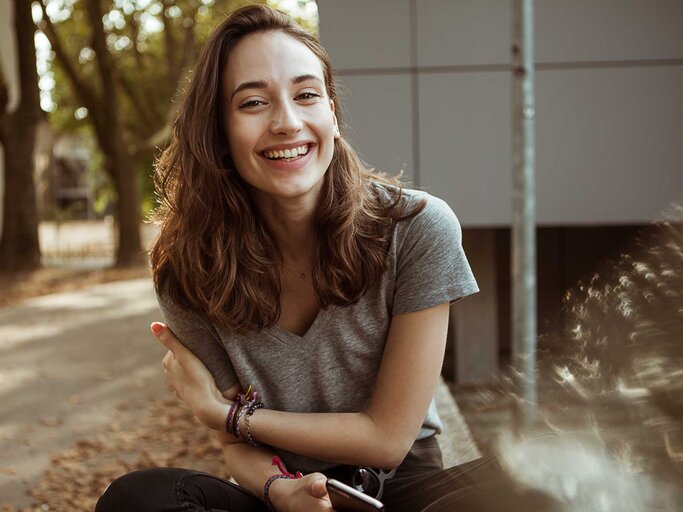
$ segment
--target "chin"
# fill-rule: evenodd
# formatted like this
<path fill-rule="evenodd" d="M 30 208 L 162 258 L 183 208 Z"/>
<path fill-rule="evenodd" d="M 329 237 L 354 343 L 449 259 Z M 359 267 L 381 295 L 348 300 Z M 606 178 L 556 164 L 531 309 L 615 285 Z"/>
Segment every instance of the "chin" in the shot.
<path fill-rule="evenodd" d="M 317 196 L 322 188 L 323 180 L 322 176 L 316 179 L 293 180 L 288 183 L 281 183 L 276 185 L 270 193 L 275 196 L 290 199 L 304 197 L 309 195 L 313 195 Z"/>

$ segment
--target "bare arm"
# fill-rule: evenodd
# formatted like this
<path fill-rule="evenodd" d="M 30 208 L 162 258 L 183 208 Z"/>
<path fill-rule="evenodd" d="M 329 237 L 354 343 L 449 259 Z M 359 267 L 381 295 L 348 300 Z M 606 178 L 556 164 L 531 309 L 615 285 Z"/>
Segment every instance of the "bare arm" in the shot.
<path fill-rule="evenodd" d="M 291 413 L 262 409 L 255 412 L 250 421 L 253 436 L 260 442 L 309 457 L 338 463 L 390 468 L 398 466 L 410 448 L 423 421 L 434 392 L 443 360 L 448 320 L 448 303 L 423 310 L 393 316 L 373 395 L 367 409 L 357 413 Z M 201 389 L 195 393 L 187 392 L 183 398 L 197 416 L 212 428 L 221 429 L 229 408 L 228 400 L 207 402 L 205 398 L 213 394 Z M 186 359 L 194 357 L 167 331 L 159 339 L 179 357 Z M 176 389 L 181 393 L 186 385 L 184 380 Z M 246 451 L 250 447 L 239 447 Z"/>
<path fill-rule="evenodd" d="M 216 434 L 223 451 L 226 468 L 240 486 L 263 500 L 263 491 L 265 482 L 272 476 L 279 473 L 278 468 L 272 465 L 273 451 L 266 447 L 252 448 L 245 443 L 222 431 L 218 430 Z M 326 477 L 319 473 L 312 473 L 299 480 L 291 480 L 279 479 L 274 481 L 270 487 L 269 496 L 277 511 L 333 512 L 331 507 L 325 486 Z M 226 398 L 233 397 L 241 391 L 240 386 L 236 385 L 223 393 Z"/>
<path fill-rule="evenodd" d="M 309 457 L 345 464 L 392 468 L 400 464 L 412 445 L 425 416 L 435 390 L 443 361 L 448 321 L 448 303 L 424 310 L 398 315 L 393 318 L 372 397 L 367 410 L 356 413 L 323 413 L 295 414 L 264 409 L 256 411 L 250 422 L 254 437 L 264 443 Z"/>

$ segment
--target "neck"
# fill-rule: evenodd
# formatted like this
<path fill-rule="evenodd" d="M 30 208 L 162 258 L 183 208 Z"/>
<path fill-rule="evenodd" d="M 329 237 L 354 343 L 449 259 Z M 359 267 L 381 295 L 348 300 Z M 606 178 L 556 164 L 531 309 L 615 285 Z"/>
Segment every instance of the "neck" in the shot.
<path fill-rule="evenodd" d="M 314 221 L 317 203 L 307 198 L 276 198 L 271 197 L 257 197 L 256 201 L 260 211 L 274 236 L 285 261 L 297 266 L 310 265 L 315 250 L 316 240 Z"/>

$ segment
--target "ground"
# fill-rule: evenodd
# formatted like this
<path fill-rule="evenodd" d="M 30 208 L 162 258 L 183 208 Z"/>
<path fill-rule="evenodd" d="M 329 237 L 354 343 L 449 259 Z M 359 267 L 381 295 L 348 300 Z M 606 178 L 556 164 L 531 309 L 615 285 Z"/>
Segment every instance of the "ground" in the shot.
<path fill-rule="evenodd" d="M 27 299 L 53 293 L 78 290 L 91 285 L 142 277 L 149 275 L 149 270 L 146 264 L 134 267 L 126 268 L 108 268 L 84 269 L 57 267 L 45 267 L 33 272 L 24 272 L 9 274 L 0 274 L 0 289 L 2 293 L 0 297 L 0 308 L 19 303 Z"/>
<path fill-rule="evenodd" d="M 186 413 L 184 406 L 168 396 L 163 381 L 160 362 L 165 350 L 149 332 L 149 323 L 160 318 L 147 268 L 80 271 L 61 269 L 44 269 L 33 274 L 0 281 L 3 291 L 3 306 L 0 310 L 0 420 L 0 511 L 92 511 L 97 497 L 115 477 L 134 469 L 156 465 L 188 466 L 218 474 L 222 473 L 220 449 L 207 430 Z"/>

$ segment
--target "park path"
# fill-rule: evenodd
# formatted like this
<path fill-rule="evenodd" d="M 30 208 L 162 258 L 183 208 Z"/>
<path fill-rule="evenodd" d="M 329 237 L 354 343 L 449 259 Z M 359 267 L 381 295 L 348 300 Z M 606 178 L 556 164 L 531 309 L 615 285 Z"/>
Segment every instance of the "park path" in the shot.
<path fill-rule="evenodd" d="M 80 291 L 45 296 L 0 309 L 0 502 L 23 506 L 32 502 L 25 493 L 50 465 L 50 453 L 70 447 L 78 439 L 87 439 L 116 423 L 125 427 L 144 415 L 150 401 L 163 397 L 166 393 L 160 362 L 165 351 L 149 332 L 150 322 L 161 319 L 150 278 L 144 278 L 93 286 Z"/>

